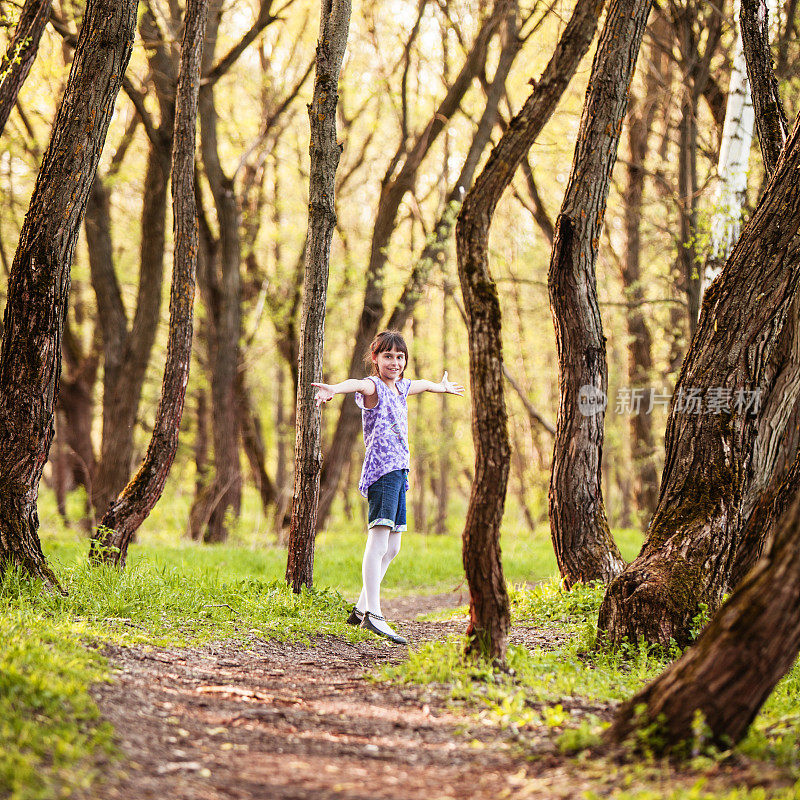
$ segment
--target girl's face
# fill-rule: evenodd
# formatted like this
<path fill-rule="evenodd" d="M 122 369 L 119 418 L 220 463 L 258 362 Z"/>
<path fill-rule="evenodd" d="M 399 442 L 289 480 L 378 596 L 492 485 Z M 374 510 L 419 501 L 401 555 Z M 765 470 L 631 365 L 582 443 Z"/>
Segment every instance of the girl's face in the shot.
<path fill-rule="evenodd" d="M 394 381 L 398 380 L 402 374 L 406 364 L 405 354 L 401 351 L 394 349 L 390 350 L 385 350 L 372 355 L 372 359 L 377 368 L 378 374 L 381 379 L 389 381 Z"/>

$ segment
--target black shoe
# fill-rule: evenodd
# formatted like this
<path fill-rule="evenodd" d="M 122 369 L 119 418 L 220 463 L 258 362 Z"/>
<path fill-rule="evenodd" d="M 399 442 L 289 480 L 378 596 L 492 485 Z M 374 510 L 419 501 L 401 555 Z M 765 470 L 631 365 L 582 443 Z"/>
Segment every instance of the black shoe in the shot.
<path fill-rule="evenodd" d="M 388 633 L 375 626 L 372 622 L 373 619 L 385 622 L 385 618 L 370 612 L 366 612 L 360 626 L 362 628 L 384 637 L 397 644 L 406 645 L 408 644 L 407 640 L 398 634 L 394 633 Z"/>
<path fill-rule="evenodd" d="M 347 618 L 346 623 L 352 626 L 360 626 L 362 621 L 364 617 L 363 613 L 361 612 L 354 606 L 350 613 L 349 617 Z"/>

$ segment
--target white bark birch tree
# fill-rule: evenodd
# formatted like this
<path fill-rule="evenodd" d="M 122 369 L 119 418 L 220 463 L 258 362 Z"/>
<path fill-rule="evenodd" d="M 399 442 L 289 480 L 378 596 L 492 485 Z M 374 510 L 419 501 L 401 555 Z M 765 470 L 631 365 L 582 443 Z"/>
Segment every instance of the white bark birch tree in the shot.
<path fill-rule="evenodd" d="M 710 246 L 701 288 L 701 294 L 719 274 L 740 233 L 742 212 L 746 199 L 748 180 L 749 157 L 754 133 L 755 116 L 741 34 L 740 11 L 740 1 L 734 0 L 734 17 L 736 28 L 736 37 L 733 49 L 733 60 L 718 165 L 718 180 L 714 200 L 714 211 L 710 224 Z M 778 0 L 768 0 L 769 18 L 776 21 L 779 11 Z"/>

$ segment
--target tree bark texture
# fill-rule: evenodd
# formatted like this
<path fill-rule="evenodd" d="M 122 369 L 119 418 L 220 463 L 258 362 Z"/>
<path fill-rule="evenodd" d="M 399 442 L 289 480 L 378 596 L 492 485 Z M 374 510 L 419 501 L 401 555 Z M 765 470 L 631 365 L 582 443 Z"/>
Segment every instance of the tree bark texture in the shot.
<path fill-rule="evenodd" d="M 602 5 L 594 1 L 578 3 L 552 57 L 535 88 L 492 152 L 484 168 L 464 201 L 456 227 L 456 245 L 459 275 L 466 311 L 470 356 L 470 379 L 472 402 L 472 431 L 476 450 L 475 473 L 463 536 L 463 559 L 470 590 L 469 648 L 498 660 L 504 660 L 509 622 L 509 608 L 500 555 L 499 532 L 507 486 L 510 456 L 503 378 L 501 316 L 497 292 L 488 269 L 488 240 L 490 224 L 496 204 L 511 181 L 518 165 L 552 113 L 593 37 Z"/>
<path fill-rule="evenodd" d="M 407 151 L 399 150 L 383 179 L 372 236 L 363 307 L 358 323 L 348 376 L 352 378 L 363 377 L 363 356 L 377 332 L 384 313 L 384 275 L 390 241 L 396 225 L 396 220 L 400 205 L 407 192 L 412 189 L 418 170 L 431 147 L 459 106 L 474 78 L 484 69 L 488 46 L 505 15 L 510 0 L 496 0 L 492 12 L 484 21 L 458 75 L 426 126 Z M 320 527 L 326 519 L 340 483 L 341 477 L 361 432 L 361 414 L 354 402 L 343 402 L 333 437 L 325 457 L 325 467 L 322 473 L 317 520 Z M 402 158 L 402 166 L 397 167 Z"/>
<path fill-rule="evenodd" d="M 742 739 L 755 716 L 781 677 L 790 670 L 800 649 L 800 500 L 795 491 L 789 508 L 782 514 L 778 534 L 770 551 L 757 565 L 711 621 L 694 645 L 648 686 L 621 706 L 605 737 L 612 742 L 622 742 L 637 728 L 655 724 L 658 735 L 649 737 L 649 748 L 686 754 L 696 729 L 695 715 L 700 711 L 716 745 L 726 748 Z"/>
<path fill-rule="evenodd" d="M 599 627 L 612 642 L 643 637 L 653 643 L 686 642 L 699 603 L 705 603 L 713 612 L 730 586 L 731 571 L 742 536 L 742 529 L 771 479 L 787 422 L 798 395 L 798 343 L 794 323 L 800 267 L 800 187 L 795 176 L 800 163 L 800 128 L 796 125 L 767 189 L 721 273 L 707 291 L 699 328 L 684 362 L 670 409 L 665 441 L 666 456 L 659 503 L 640 554 L 609 587 L 600 610 Z"/>
<path fill-rule="evenodd" d="M 755 112 L 755 123 L 766 171 L 770 175 L 774 172 L 782 147 L 787 138 L 789 127 L 780 97 L 777 80 L 774 74 L 770 45 L 768 0 L 741 0 L 740 21 L 742 40 Z"/>
<path fill-rule="evenodd" d="M 219 228 L 219 245 L 209 265 L 209 272 L 213 272 L 213 301 L 209 309 L 211 382 L 212 436 L 214 451 L 214 477 L 197 500 L 191 516 L 200 522 L 203 539 L 208 542 L 220 542 L 227 539 L 226 512 L 230 509 L 237 517 L 240 511 L 242 482 L 239 452 L 240 429 L 236 397 L 236 375 L 239 363 L 239 340 L 241 332 L 240 218 L 233 180 L 224 173 L 220 159 L 217 138 L 217 112 L 214 104 L 213 83 L 201 86 L 199 104 L 202 158 L 216 210 Z M 222 8 L 221 2 L 215 0 L 210 9 L 203 74 L 211 69 Z"/>
<path fill-rule="evenodd" d="M 608 191 L 628 99 L 628 92 L 651 5 L 650 0 L 614 0 L 609 8 L 590 76 L 570 177 L 556 226 L 548 280 L 551 308 L 555 327 L 559 364 L 560 397 L 549 496 L 551 534 L 561 575 L 567 586 L 595 580 L 607 582 L 619 574 L 625 565 L 609 530 L 602 496 L 601 471 L 607 372 L 604 334 L 597 300 L 595 265 Z M 599 404 L 588 402 L 595 398 L 604 400 Z"/>
<path fill-rule="evenodd" d="M 0 61 L 0 137 L 9 116 L 17 100 L 18 94 L 28 75 L 35 59 L 41 37 L 50 15 L 51 0 L 25 0 L 17 25 L 6 52 Z"/>
<path fill-rule="evenodd" d="M 195 139 L 201 59 L 209 0 L 187 0 L 177 86 L 171 172 L 174 230 L 174 261 L 170 299 L 170 314 L 168 346 L 160 399 L 150 442 L 143 461 L 137 472 L 104 514 L 91 548 L 90 558 L 124 567 L 129 543 L 160 497 L 176 453 L 191 359 L 196 265 L 198 246 L 198 226 L 194 190 Z"/>
<path fill-rule="evenodd" d="M 632 101 L 628 117 L 628 137 L 629 162 L 626 168 L 626 186 L 623 199 L 624 207 L 625 250 L 621 273 L 626 300 L 631 304 L 626 313 L 626 324 L 630 342 L 628 348 L 628 378 L 632 389 L 645 390 L 650 384 L 653 369 L 652 340 L 649 326 L 641 304 L 645 298 L 641 264 L 641 232 L 640 228 L 645 178 L 644 164 L 648 151 L 648 140 L 655 113 L 654 95 L 656 88 L 655 64 L 649 65 L 644 96 L 640 101 Z M 654 461 L 655 445 L 652 427 L 652 415 L 641 412 L 634 406 L 630 421 L 631 455 L 633 467 L 633 489 L 637 511 L 649 519 L 656 507 L 658 498 L 658 475 Z"/>
<path fill-rule="evenodd" d="M 0 564 L 16 563 L 33 575 L 58 584 L 45 562 L 38 536 L 37 496 L 40 478 L 50 447 L 61 360 L 61 345 L 69 292 L 71 263 L 86 204 L 113 111 L 114 102 L 132 50 L 137 0 L 88 0 L 67 84 L 20 236 L 9 279 L 0 364 Z"/>
<path fill-rule="evenodd" d="M 335 178 L 341 152 L 336 136 L 336 117 L 339 75 L 347 41 L 351 8 L 350 0 L 322 0 L 319 37 L 316 52 L 316 66 L 313 98 L 309 107 L 310 135 L 309 214 L 301 326 L 297 401 L 294 485 L 286 580 L 297 594 L 303 585 L 313 586 L 313 566 L 322 455 L 321 448 L 320 412 L 314 401 L 315 388 L 310 383 L 322 381 L 325 314 L 331 242 L 336 221 L 335 206 Z"/>

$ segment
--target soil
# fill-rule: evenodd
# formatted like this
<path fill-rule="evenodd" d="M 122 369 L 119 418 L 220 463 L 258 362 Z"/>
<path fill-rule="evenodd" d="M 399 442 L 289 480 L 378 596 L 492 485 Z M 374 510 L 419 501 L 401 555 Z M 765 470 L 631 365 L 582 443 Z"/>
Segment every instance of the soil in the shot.
<path fill-rule="evenodd" d="M 549 730 L 528 738 L 522 748 L 512 731 L 489 724 L 473 713 L 449 704 L 444 688 L 379 684 L 368 678 L 377 665 L 403 660 L 407 649 L 377 639 L 353 644 L 331 636 L 319 636 L 310 646 L 252 638 L 246 646 L 224 642 L 196 648 L 123 648 L 109 645 L 104 651 L 118 671 L 113 682 L 96 686 L 92 691 L 102 715 L 114 725 L 122 758 L 100 764 L 101 777 L 86 797 L 108 800 L 245 800 L 256 799 L 436 800 L 447 798 L 577 798 L 590 789 L 604 796 L 612 787 L 602 767 L 593 769 L 559 754 Z M 437 639 L 465 629 L 465 619 L 431 623 L 417 620 L 417 614 L 458 605 L 457 595 L 431 598 L 405 598 L 384 602 L 384 611 L 411 642 Z M 552 632 L 515 628 L 511 639 L 546 647 Z M 609 714 L 609 708 L 579 706 L 564 706 L 571 714 Z M 749 782 L 734 770 L 724 782 L 731 786 Z"/>

